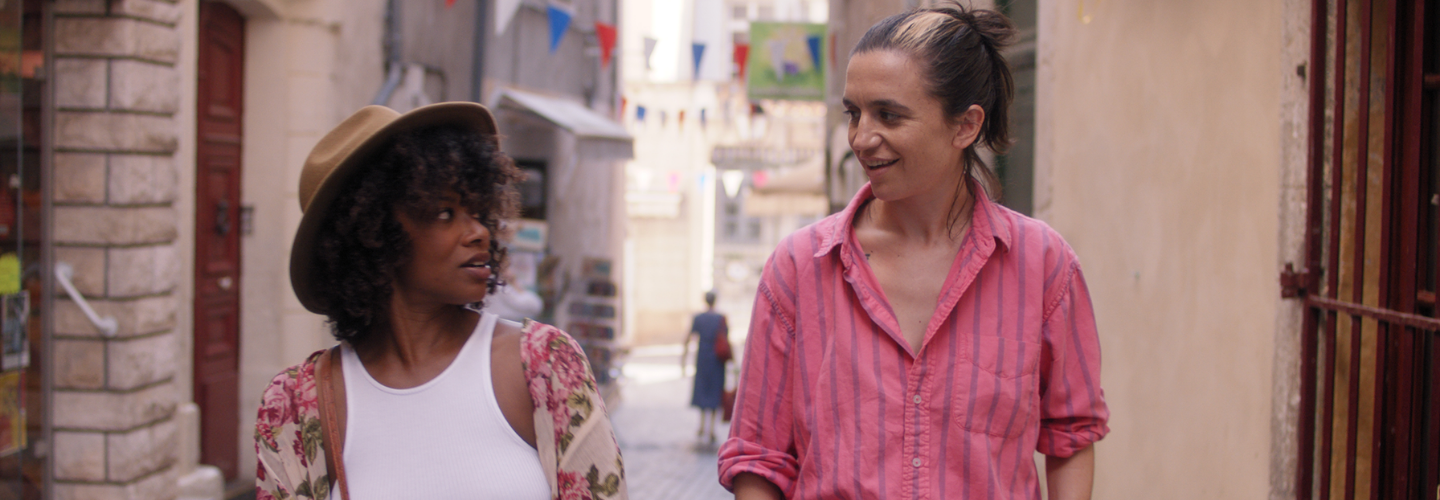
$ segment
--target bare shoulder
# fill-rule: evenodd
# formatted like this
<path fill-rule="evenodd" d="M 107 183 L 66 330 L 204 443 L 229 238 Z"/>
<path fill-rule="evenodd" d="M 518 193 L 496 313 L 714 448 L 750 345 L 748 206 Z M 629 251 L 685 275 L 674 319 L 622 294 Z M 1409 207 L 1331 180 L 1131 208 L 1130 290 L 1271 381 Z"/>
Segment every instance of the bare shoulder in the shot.
<path fill-rule="evenodd" d="M 496 323 L 492 339 L 492 351 L 496 354 L 514 355 L 518 357 L 523 336 L 523 325 L 519 323 L 503 319 L 499 319 Z"/>

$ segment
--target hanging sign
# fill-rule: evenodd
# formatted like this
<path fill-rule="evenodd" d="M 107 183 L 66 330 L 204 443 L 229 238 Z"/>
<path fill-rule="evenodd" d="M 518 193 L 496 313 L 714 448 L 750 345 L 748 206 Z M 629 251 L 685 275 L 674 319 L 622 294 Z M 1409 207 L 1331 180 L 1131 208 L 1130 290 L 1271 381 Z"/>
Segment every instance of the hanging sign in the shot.
<path fill-rule="evenodd" d="M 773 99 L 820 101 L 824 98 L 826 63 L 827 58 L 822 53 L 825 47 L 820 42 L 826 34 L 825 24 L 752 22 L 750 34 L 751 46 L 758 44 L 768 50 L 747 50 L 747 65 L 750 69 L 746 75 L 748 96 L 750 100 Z"/>

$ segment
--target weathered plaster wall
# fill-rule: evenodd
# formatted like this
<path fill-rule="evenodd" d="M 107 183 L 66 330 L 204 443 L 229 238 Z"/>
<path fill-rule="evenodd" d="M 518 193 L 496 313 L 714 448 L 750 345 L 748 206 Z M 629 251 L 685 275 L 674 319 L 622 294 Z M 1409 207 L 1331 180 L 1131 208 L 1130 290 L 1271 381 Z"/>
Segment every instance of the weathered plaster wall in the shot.
<path fill-rule="evenodd" d="M 1079 254 L 1094 299 L 1104 354 L 1103 384 L 1112 413 L 1112 434 L 1098 445 L 1095 498 L 1260 498 L 1270 494 L 1272 390 L 1277 342 L 1277 260 L 1280 229 L 1282 138 L 1282 74 L 1282 53 L 1283 4 L 1233 1 L 1193 3 L 1116 0 L 1097 2 L 1079 0 L 1041 3 L 1037 92 L 1036 213 L 1062 233 Z"/>

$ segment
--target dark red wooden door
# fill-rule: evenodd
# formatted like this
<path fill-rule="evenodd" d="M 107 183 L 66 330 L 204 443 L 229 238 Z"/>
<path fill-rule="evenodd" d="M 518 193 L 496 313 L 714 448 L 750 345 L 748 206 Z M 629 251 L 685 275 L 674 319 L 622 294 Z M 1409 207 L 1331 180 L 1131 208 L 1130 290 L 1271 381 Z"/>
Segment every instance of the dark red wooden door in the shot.
<path fill-rule="evenodd" d="M 194 336 L 194 398 L 201 411 L 201 462 L 219 467 L 227 479 L 236 478 L 239 454 L 239 405 L 238 382 L 239 358 L 239 293 L 240 249 L 239 226 L 242 121 L 243 19 L 233 8 L 219 2 L 201 2 L 198 59 Z"/>

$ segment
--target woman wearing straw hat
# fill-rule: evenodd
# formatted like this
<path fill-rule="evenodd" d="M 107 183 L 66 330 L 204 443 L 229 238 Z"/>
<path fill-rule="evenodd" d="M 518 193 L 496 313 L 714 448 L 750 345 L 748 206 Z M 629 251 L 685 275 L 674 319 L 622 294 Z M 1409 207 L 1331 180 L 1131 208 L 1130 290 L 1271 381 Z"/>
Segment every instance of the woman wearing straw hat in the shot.
<path fill-rule="evenodd" d="M 364 107 L 327 134 L 310 153 L 301 176 L 299 194 L 303 215 L 291 252 L 291 284 L 303 306 L 326 317 L 339 345 L 316 353 L 276 376 L 264 393 L 256 424 L 257 498 L 372 499 L 417 498 L 626 498 L 619 450 L 584 354 L 568 334 L 537 322 L 513 323 L 479 311 L 487 295 L 496 291 L 506 255 L 497 241 L 501 221 L 516 212 L 518 170 L 499 149 L 495 121 L 487 109 L 476 103 L 440 103 L 401 114 L 381 106 Z"/>

